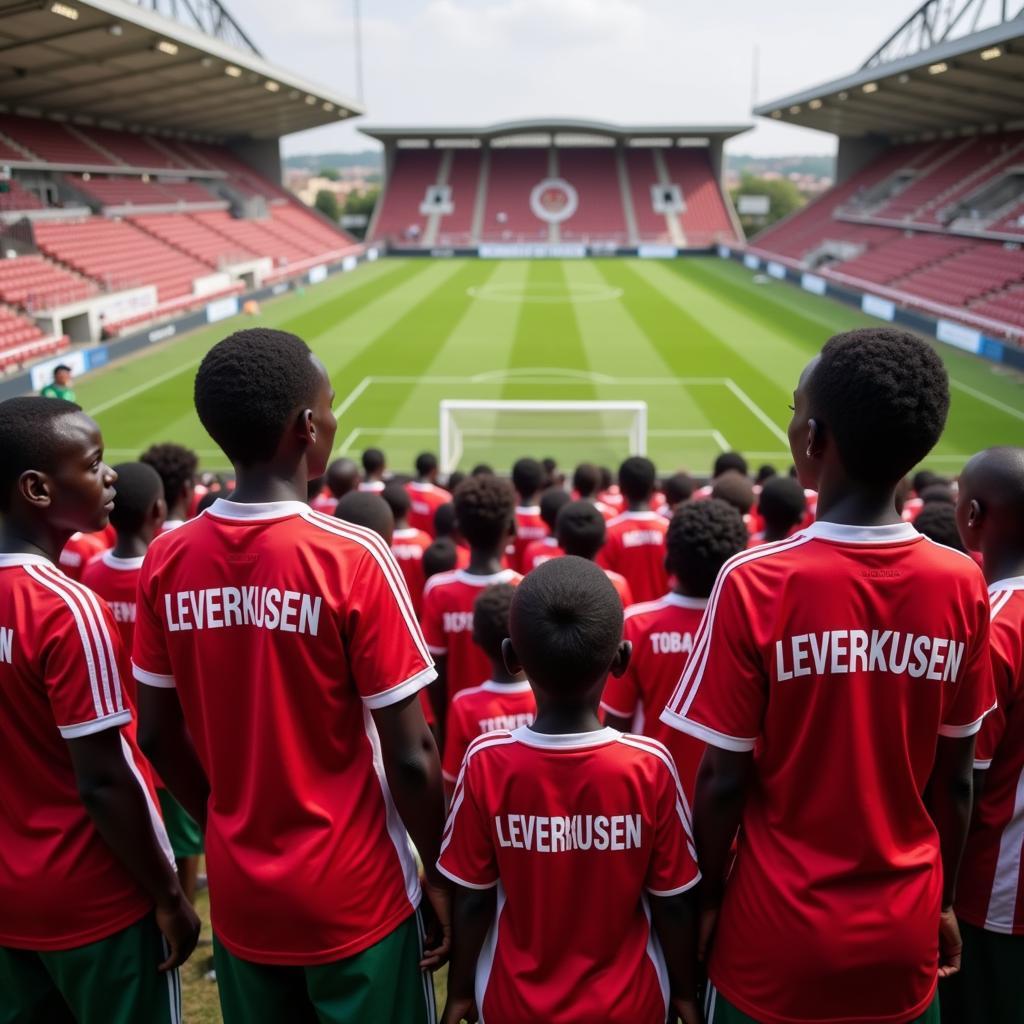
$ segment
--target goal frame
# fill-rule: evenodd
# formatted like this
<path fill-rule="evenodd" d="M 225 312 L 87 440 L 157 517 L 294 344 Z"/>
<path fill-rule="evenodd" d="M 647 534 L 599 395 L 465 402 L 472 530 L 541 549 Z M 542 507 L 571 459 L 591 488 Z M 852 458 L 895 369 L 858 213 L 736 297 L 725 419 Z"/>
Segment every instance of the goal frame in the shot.
<path fill-rule="evenodd" d="M 441 471 L 449 474 L 456 469 L 463 454 L 461 443 L 456 446 L 457 433 L 453 428 L 452 414 L 460 412 L 611 412 L 633 412 L 633 420 L 629 435 L 629 455 L 647 455 L 648 406 L 645 401 L 557 400 L 442 399 L 439 405 L 439 440 Z"/>

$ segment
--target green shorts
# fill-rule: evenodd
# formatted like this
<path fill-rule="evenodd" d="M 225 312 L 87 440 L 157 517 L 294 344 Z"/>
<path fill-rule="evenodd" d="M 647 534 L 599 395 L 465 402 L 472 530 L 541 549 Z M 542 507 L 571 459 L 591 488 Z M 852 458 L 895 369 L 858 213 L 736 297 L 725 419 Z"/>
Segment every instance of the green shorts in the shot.
<path fill-rule="evenodd" d="M 158 973 L 157 966 L 168 956 L 168 947 L 150 914 L 135 924 L 104 939 L 68 950 L 39 952 L 0 947 L 0 1024 L 181 1024 L 181 996 L 178 972 Z"/>
<path fill-rule="evenodd" d="M 755 1020 L 733 1006 L 710 983 L 705 998 L 705 1018 L 706 1024 L 759 1024 Z M 939 999 L 937 995 L 927 1011 L 909 1024 L 939 1024 L 940 1019 L 939 1008 Z"/>
<path fill-rule="evenodd" d="M 985 930 L 960 921 L 963 949 L 961 971 L 940 983 L 944 1024 L 1020 1024 L 1024 1019 L 1024 936 L 1014 936 Z"/>
<path fill-rule="evenodd" d="M 176 859 L 181 859 L 192 856 L 197 856 L 203 854 L 203 839 L 199 826 L 171 794 L 166 788 L 158 788 L 158 795 L 165 827 Z"/>
<path fill-rule="evenodd" d="M 422 921 L 419 910 L 383 939 L 360 953 L 328 964 L 304 966 L 279 966 L 258 964 L 235 957 L 214 936 L 214 959 L 224 1024 L 365 1024 L 436 1024 L 432 975 L 419 969 L 422 952 Z"/>

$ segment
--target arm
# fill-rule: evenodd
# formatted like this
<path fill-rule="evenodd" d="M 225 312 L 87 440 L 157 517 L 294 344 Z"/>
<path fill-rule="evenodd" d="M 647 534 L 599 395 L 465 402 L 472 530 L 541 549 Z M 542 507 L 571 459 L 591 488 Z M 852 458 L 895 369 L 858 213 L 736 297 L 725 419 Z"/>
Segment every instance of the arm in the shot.
<path fill-rule="evenodd" d="M 961 942 L 958 925 L 952 908 L 960 863 L 966 841 L 973 803 L 973 783 L 972 776 L 975 742 L 975 736 L 953 738 L 939 736 L 935 764 L 929 788 L 929 810 L 939 834 L 943 872 L 942 911 L 940 921 L 940 952 L 939 977 L 946 977 L 959 971 L 961 955 Z"/>
<path fill-rule="evenodd" d="M 371 711 L 380 740 L 386 777 L 398 812 L 418 851 L 424 867 L 424 890 L 438 918 L 441 933 L 428 937 L 423 966 L 433 968 L 441 965 L 447 957 L 450 944 L 450 898 L 448 884 L 436 867 L 445 820 L 445 804 L 440 763 L 433 735 L 427 725 L 417 695 L 413 694 L 395 704 Z"/>
<path fill-rule="evenodd" d="M 693 892 L 685 892 L 669 897 L 649 896 L 653 927 L 665 955 L 671 984 L 672 1006 L 686 1024 L 702 1024 L 703 1020 L 696 997 L 696 919 Z"/>
<path fill-rule="evenodd" d="M 198 918 L 182 892 L 176 873 L 154 832 L 146 796 L 125 757 L 120 729 L 106 729 L 67 741 L 78 790 L 84 805 L 97 830 L 118 860 L 156 904 L 156 923 L 170 945 L 170 956 L 158 967 L 162 971 L 172 970 L 187 960 L 197 943 L 200 927 Z"/>
<path fill-rule="evenodd" d="M 170 791 L 205 833 L 210 787 L 185 723 L 176 689 L 139 684 L 138 691 L 139 744 Z"/>
<path fill-rule="evenodd" d="M 437 678 L 430 684 L 428 694 L 434 714 L 438 748 L 444 749 L 447 711 L 448 706 L 447 687 L 447 654 L 433 654 Z"/>
<path fill-rule="evenodd" d="M 479 1008 L 475 1006 L 474 980 L 477 961 L 495 916 L 496 900 L 496 888 L 476 890 L 456 885 L 454 905 L 454 941 L 448 979 L 448 998 L 441 1024 L 457 1024 L 464 1019 L 476 1022 Z"/>

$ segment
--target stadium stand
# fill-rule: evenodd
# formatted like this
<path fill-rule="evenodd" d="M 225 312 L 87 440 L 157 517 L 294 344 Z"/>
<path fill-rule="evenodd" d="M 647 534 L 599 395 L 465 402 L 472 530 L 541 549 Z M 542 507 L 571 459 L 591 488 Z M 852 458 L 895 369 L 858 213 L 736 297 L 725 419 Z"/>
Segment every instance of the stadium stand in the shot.
<path fill-rule="evenodd" d="M 682 227 L 689 245 L 697 247 L 711 246 L 718 241 L 733 238 L 734 234 L 721 189 L 717 185 L 706 148 L 666 149 L 664 157 L 670 181 L 679 185 L 686 206 L 681 215 Z"/>
<path fill-rule="evenodd" d="M 132 223 L 168 244 L 194 258 L 216 267 L 258 258 L 258 253 L 241 245 L 230 242 L 224 235 L 192 217 L 174 214 L 157 214 L 132 218 Z"/>
<path fill-rule="evenodd" d="M 382 236 L 413 240 L 422 235 L 426 225 L 426 218 L 420 210 L 429 188 L 436 183 L 442 155 L 437 151 L 397 149 L 378 217 L 378 231 Z"/>
<path fill-rule="evenodd" d="M 574 186 L 578 195 L 577 211 L 560 226 L 562 240 L 612 241 L 622 245 L 628 245 L 629 235 L 617 174 L 615 148 L 567 148 L 557 151 L 559 176 Z"/>
<path fill-rule="evenodd" d="M 5 114 L 0 116 L 0 132 L 23 151 L 18 159 L 42 160 L 51 164 L 93 167 L 117 164 L 116 160 L 91 143 L 81 130 L 72 125 L 46 120 Z"/>
<path fill-rule="evenodd" d="M 8 306 L 0 305 L 0 372 L 4 372 L 23 365 L 41 357 L 52 355 L 67 348 L 69 343 L 67 336 L 45 337 L 40 329 L 29 319 Z"/>
<path fill-rule="evenodd" d="M 12 178 L 1 184 L 6 187 L 0 191 L 0 212 L 9 211 L 18 211 L 43 209 L 44 205 L 35 194 L 22 187 L 16 179 Z M 0 159 L 4 158 L 0 153 Z"/>
<path fill-rule="evenodd" d="M 530 207 L 531 186 L 548 176 L 548 148 L 495 148 L 491 150 L 488 187 L 481 237 L 482 241 L 547 241 L 549 234 L 548 225 L 537 219 Z"/>
<path fill-rule="evenodd" d="M 651 188 L 659 182 L 652 149 L 630 149 L 625 152 L 625 160 L 630 186 L 630 191 L 638 236 L 653 242 L 670 242 L 669 228 L 664 214 L 656 212 L 652 203 Z"/>
<path fill-rule="evenodd" d="M 451 191 L 452 213 L 440 216 L 438 242 L 446 246 L 471 244 L 473 223 L 481 165 L 481 154 L 479 150 L 456 149 L 451 151 L 452 157 L 447 183 Z"/>
<path fill-rule="evenodd" d="M 18 257 L 0 260 L 0 301 L 31 310 L 40 310 L 80 300 L 96 294 L 99 290 L 94 283 L 40 256 L 26 255 Z"/>

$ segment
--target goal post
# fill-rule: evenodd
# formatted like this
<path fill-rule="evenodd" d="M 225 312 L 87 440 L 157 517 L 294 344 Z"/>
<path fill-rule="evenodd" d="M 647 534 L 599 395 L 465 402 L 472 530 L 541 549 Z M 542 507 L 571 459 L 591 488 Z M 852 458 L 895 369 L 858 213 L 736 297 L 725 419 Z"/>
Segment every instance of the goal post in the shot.
<path fill-rule="evenodd" d="M 582 461 L 616 461 L 631 455 L 645 455 L 647 448 L 647 403 L 640 401 L 474 400 L 446 400 L 440 402 L 439 448 L 442 472 L 451 473 L 462 463 L 488 462 L 507 469 L 517 458 L 527 455 L 555 457 L 566 464 Z"/>

